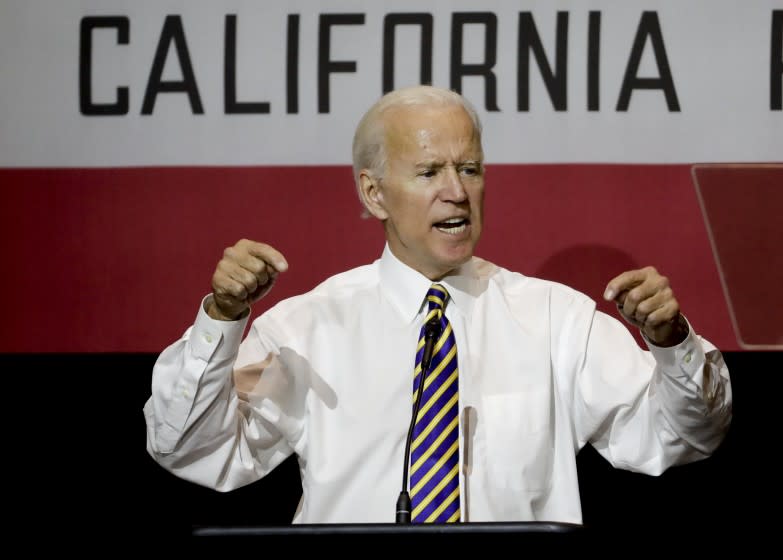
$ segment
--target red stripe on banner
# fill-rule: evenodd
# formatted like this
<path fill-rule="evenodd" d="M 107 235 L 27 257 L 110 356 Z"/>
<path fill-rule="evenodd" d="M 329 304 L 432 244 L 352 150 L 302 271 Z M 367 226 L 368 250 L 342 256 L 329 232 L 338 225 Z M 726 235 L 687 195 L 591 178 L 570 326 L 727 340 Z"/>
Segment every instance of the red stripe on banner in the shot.
<path fill-rule="evenodd" d="M 2 288 L 6 301 L 0 352 L 158 352 L 178 337 L 194 319 L 200 299 L 210 290 L 211 276 L 224 248 L 245 237 L 269 243 L 286 255 L 290 266 L 270 295 L 254 308 L 254 316 L 282 298 L 309 290 L 331 274 L 377 259 L 384 244 L 381 226 L 372 219 L 363 219 L 348 166 L 318 167 L 193 167 L 80 169 L 0 169 L 3 203 L 0 213 L 4 261 Z M 688 165 L 493 165 L 487 171 L 486 226 L 477 254 L 509 269 L 566 283 L 599 300 L 607 281 L 624 270 L 652 264 L 669 277 L 685 314 L 702 334 L 726 351 L 738 349 Z M 612 306 L 600 302 L 600 307 L 614 314 Z"/>

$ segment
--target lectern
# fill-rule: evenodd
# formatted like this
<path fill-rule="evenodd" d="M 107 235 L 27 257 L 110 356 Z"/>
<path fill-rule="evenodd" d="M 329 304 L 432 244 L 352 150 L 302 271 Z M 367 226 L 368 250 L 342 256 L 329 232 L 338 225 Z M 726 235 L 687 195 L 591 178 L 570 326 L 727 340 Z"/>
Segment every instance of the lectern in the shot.
<path fill-rule="evenodd" d="M 586 535 L 583 525 L 549 522 L 475 522 L 475 523 L 405 525 L 397 524 L 315 524 L 280 526 L 216 526 L 194 527 L 193 536 L 204 540 L 237 539 L 254 539 L 261 538 L 278 542 L 286 540 L 300 544 L 310 540 L 313 544 L 337 538 L 350 540 L 354 537 L 373 537 L 373 544 L 398 543 L 402 540 L 428 541 L 435 545 L 447 543 L 457 546 L 469 543 L 485 543 L 492 546 L 496 545 L 540 541 L 570 543 Z"/>

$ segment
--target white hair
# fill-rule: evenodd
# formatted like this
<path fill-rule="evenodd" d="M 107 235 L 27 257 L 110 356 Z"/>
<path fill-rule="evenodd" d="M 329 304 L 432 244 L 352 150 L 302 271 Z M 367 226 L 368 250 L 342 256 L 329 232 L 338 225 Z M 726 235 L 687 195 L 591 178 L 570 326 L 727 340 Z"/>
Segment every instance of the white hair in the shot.
<path fill-rule="evenodd" d="M 473 105 L 465 98 L 457 92 L 431 86 L 423 85 L 394 90 L 384 95 L 364 114 L 355 131 L 352 150 L 354 179 L 359 188 L 359 174 L 364 169 L 368 169 L 378 178 L 382 177 L 386 165 L 385 132 L 385 115 L 391 110 L 402 107 L 444 107 L 455 106 L 462 107 L 472 120 L 474 128 L 480 142 L 482 129 L 479 117 Z"/>

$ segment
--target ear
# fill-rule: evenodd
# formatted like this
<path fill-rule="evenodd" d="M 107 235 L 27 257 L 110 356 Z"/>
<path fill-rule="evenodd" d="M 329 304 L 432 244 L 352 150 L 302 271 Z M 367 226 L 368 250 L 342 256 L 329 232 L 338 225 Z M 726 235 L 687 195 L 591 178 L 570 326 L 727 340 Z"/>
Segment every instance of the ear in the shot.
<path fill-rule="evenodd" d="M 375 178 L 369 169 L 363 169 L 360 173 L 358 187 L 360 199 L 367 211 L 376 218 L 383 221 L 389 217 L 384 205 L 383 192 L 380 179 Z"/>

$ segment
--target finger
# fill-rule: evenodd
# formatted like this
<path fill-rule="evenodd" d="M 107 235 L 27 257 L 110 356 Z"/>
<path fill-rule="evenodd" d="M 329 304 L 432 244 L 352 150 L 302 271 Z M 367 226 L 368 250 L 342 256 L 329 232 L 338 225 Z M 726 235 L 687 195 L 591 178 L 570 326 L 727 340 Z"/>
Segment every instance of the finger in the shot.
<path fill-rule="evenodd" d="M 671 289 L 667 280 L 662 276 L 659 275 L 655 276 L 650 276 L 643 282 L 625 294 L 623 298 L 617 297 L 622 300 L 622 305 L 623 313 L 630 316 L 635 315 L 637 319 L 645 317 L 662 305 L 669 298 L 673 297 Z"/>
<path fill-rule="evenodd" d="M 258 287 L 262 287 L 274 280 L 279 273 L 275 267 L 262 258 L 251 254 L 248 250 L 248 246 L 246 241 L 242 241 L 224 251 L 224 257 L 219 265 L 223 267 L 226 272 L 236 280 L 245 283 L 248 287 L 248 292 L 253 292 Z M 247 276 L 248 273 L 253 275 L 256 279 L 252 279 Z"/>
<path fill-rule="evenodd" d="M 624 316 L 630 320 L 634 321 L 638 321 L 636 316 L 637 306 L 637 301 L 630 292 L 627 292 L 622 304 L 618 304 L 618 309 Z"/>
<path fill-rule="evenodd" d="M 632 289 L 643 282 L 649 273 L 646 269 L 639 269 L 624 272 L 609 281 L 605 289 L 603 297 L 608 301 L 615 300 L 619 295 Z"/>
<path fill-rule="evenodd" d="M 637 322 L 632 314 L 635 312 L 635 308 L 631 310 L 631 315 L 627 314 L 625 310 L 625 303 L 629 293 L 628 291 L 624 291 L 619 294 L 615 296 L 614 300 L 618 312 L 623 315 L 625 319 L 633 323 Z"/>
<path fill-rule="evenodd" d="M 228 273 L 232 280 L 243 285 L 247 294 L 251 294 L 257 289 L 260 284 L 262 286 L 269 282 L 269 278 L 265 268 L 257 274 L 241 266 L 233 266 Z"/>
<path fill-rule="evenodd" d="M 644 298 L 637 304 L 637 312 L 643 313 L 645 316 L 649 316 L 653 312 L 664 305 L 674 297 L 671 288 L 661 282 L 657 289 L 653 289 L 646 297 L 642 296 Z"/>
<path fill-rule="evenodd" d="M 225 258 L 221 260 L 218 266 L 218 270 L 222 276 L 242 285 L 248 294 L 255 292 L 259 288 L 265 286 L 271 282 L 277 273 L 272 267 L 261 260 L 244 253 L 244 257 L 239 261 L 232 258 Z"/>
<path fill-rule="evenodd" d="M 235 279 L 248 285 L 255 284 L 264 284 L 268 282 L 270 274 L 274 269 L 263 260 L 252 255 L 240 249 L 231 248 L 226 251 L 226 257 L 221 263 L 226 273 Z"/>
<path fill-rule="evenodd" d="M 614 298 L 614 300 L 617 305 L 618 309 L 622 309 L 622 307 L 628 294 L 628 291 L 624 291 L 617 294 Z"/>
<path fill-rule="evenodd" d="M 656 299 L 668 286 L 663 277 L 657 276 L 648 276 L 643 282 L 627 292 L 622 304 L 622 311 L 625 315 L 643 323 L 648 313 L 658 307 L 663 303 L 663 299 Z"/>
<path fill-rule="evenodd" d="M 266 244 L 249 240 L 243 240 L 240 242 L 248 253 L 262 260 L 273 267 L 278 272 L 285 272 L 288 268 L 288 264 L 281 252 Z"/>
<path fill-rule="evenodd" d="M 676 299 L 673 298 L 666 301 L 664 304 L 648 314 L 646 320 L 646 324 L 653 329 L 665 324 L 670 323 L 679 315 L 680 311 L 679 305 Z"/>
<path fill-rule="evenodd" d="M 223 270 L 217 270 L 213 277 L 212 287 L 215 297 L 219 299 L 221 303 L 230 303 L 232 305 L 246 301 L 248 294 L 247 289 L 244 283 L 238 281 Z"/>

